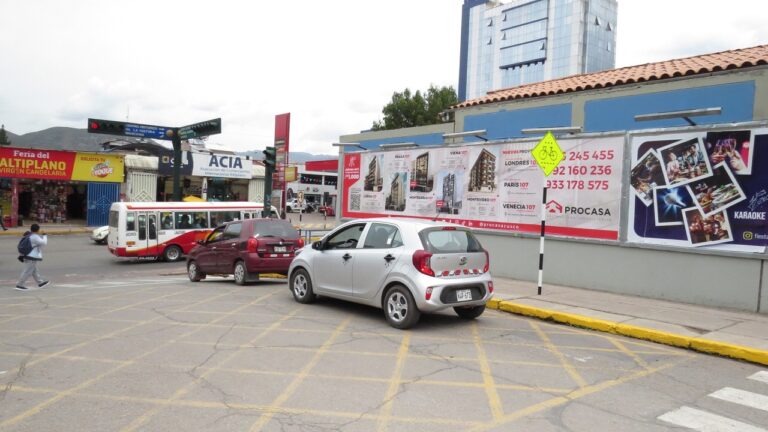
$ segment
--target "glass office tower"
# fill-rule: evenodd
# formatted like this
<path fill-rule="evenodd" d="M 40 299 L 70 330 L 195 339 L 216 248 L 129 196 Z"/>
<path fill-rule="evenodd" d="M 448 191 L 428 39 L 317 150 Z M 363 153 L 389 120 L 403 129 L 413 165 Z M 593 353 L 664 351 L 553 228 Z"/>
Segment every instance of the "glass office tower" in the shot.
<path fill-rule="evenodd" d="M 459 97 L 461 101 L 483 96 L 489 91 L 506 88 L 573 75 L 611 69 L 615 67 L 617 0 L 513 0 L 505 2 L 477 0 L 465 0 L 462 9 L 461 49 L 459 87 Z"/>

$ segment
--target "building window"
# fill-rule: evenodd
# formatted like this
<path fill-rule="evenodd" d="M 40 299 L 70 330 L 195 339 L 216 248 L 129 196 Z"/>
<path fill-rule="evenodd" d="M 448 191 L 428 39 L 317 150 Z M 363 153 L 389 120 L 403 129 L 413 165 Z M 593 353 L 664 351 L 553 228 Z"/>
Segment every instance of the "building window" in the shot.
<path fill-rule="evenodd" d="M 613 27 L 609 21 L 607 24 L 607 31 L 612 31 L 613 29 Z"/>
<path fill-rule="evenodd" d="M 596 16 L 595 19 L 594 23 L 596 26 L 600 26 L 601 25 L 601 21 L 599 17 Z"/>
<path fill-rule="evenodd" d="M 492 38 L 489 37 L 487 41 L 487 45 L 491 45 L 492 43 Z"/>
<path fill-rule="evenodd" d="M 488 28 L 489 27 L 493 26 L 493 20 L 491 19 L 489 19 L 487 23 Z"/>

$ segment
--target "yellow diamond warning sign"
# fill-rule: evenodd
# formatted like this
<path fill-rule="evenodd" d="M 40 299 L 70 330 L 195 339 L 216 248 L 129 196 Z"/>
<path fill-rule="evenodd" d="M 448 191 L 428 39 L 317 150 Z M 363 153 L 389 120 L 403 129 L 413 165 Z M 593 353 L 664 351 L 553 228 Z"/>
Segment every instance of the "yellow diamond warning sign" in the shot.
<path fill-rule="evenodd" d="M 558 165 L 565 159 L 565 155 L 551 132 L 547 132 L 543 139 L 535 146 L 531 152 L 533 157 L 544 172 L 545 176 L 549 176 Z"/>

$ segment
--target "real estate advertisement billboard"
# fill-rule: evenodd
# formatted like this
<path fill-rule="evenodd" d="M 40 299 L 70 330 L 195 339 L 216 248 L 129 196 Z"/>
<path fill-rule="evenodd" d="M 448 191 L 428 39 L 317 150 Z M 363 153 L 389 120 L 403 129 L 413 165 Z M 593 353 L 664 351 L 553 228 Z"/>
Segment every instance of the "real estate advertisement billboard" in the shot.
<path fill-rule="evenodd" d="M 548 186 L 546 234 L 551 235 L 590 239 L 619 240 L 623 151 L 625 139 L 623 135 L 588 138 L 560 139 L 559 143 L 567 157 L 546 180 L 530 153 L 537 142 L 528 141 L 387 151 L 350 153 L 345 155 L 343 173 L 344 204 L 341 216 L 349 218 L 384 216 L 400 216 L 447 220 L 480 229 L 524 233 L 539 233 L 543 186 Z"/>

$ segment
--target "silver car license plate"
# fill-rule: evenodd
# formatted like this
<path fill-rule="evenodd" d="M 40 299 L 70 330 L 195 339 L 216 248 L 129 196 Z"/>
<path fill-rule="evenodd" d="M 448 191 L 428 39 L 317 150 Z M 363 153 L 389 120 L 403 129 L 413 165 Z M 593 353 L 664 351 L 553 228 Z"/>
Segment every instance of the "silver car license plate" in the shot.
<path fill-rule="evenodd" d="M 471 290 L 467 289 L 463 290 L 458 290 L 456 291 L 457 301 L 461 302 L 462 301 L 468 301 L 472 300 L 472 295 Z"/>
<path fill-rule="evenodd" d="M 274 252 L 277 253 L 284 253 L 287 251 L 287 247 L 285 246 L 275 246 L 274 248 Z"/>

